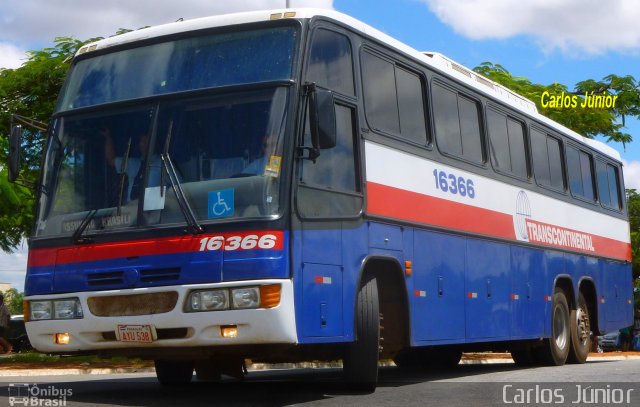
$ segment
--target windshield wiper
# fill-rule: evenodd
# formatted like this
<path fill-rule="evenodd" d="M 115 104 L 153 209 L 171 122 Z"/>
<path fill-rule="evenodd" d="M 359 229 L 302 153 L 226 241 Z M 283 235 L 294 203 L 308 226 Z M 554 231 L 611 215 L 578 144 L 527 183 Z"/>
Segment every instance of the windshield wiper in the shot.
<path fill-rule="evenodd" d="M 168 152 L 172 135 L 173 120 L 170 120 L 168 132 L 161 158 L 164 170 L 167 174 L 181 211 L 189 227 L 194 235 L 197 234 L 203 233 L 203 228 L 198 223 L 194 213 L 188 202 L 188 201 L 184 194 L 173 163 Z M 161 175 L 160 193 L 163 194 L 164 188 L 164 171 Z"/>
<path fill-rule="evenodd" d="M 131 148 L 131 143 L 132 141 L 131 136 L 128 140 L 127 148 L 121 164 L 120 175 L 120 185 L 118 198 L 117 215 L 120 216 L 121 212 L 123 194 L 124 190 L 124 184 L 125 178 L 127 174 L 126 172 L 128 168 L 128 161 Z M 128 182 L 133 182 L 133 180 L 128 180 Z"/>
<path fill-rule="evenodd" d="M 99 209 L 93 209 L 89 211 L 71 237 L 71 242 L 74 244 L 91 243 L 94 241 L 93 238 L 85 238 L 81 237 L 82 234 L 88 226 L 95 215 Z"/>

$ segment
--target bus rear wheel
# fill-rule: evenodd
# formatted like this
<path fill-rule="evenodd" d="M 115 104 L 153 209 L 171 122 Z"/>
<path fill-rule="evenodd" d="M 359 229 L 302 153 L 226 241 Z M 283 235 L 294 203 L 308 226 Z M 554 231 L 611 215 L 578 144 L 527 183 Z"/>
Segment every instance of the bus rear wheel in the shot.
<path fill-rule="evenodd" d="M 570 322 L 571 318 L 568 303 L 564 291 L 558 287 L 554 292 L 552 305 L 551 338 L 545 339 L 542 346 L 535 349 L 535 360 L 542 365 L 558 366 L 564 365 L 567 360 L 571 346 L 571 337 Z"/>
<path fill-rule="evenodd" d="M 581 364 L 586 362 L 591 346 L 591 337 L 590 318 L 587 303 L 582 293 L 580 293 L 578 299 L 578 304 L 576 309 L 571 311 L 571 323 L 570 327 L 571 331 L 571 347 L 568 359 L 569 363 L 574 363 Z"/>
<path fill-rule="evenodd" d="M 375 277 L 365 277 L 356 297 L 355 332 L 356 340 L 348 345 L 343 360 L 343 370 L 346 381 L 351 388 L 361 391 L 374 391 L 377 385 L 380 336 L 379 302 L 377 282 Z"/>
<path fill-rule="evenodd" d="M 184 385 L 190 383 L 192 379 L 194 369 L 194 365 L 193 361 L 177 361 L 155 360 L 154 363 L 157 378 L 161 385 L 166 386 L 171 386 Z"/>

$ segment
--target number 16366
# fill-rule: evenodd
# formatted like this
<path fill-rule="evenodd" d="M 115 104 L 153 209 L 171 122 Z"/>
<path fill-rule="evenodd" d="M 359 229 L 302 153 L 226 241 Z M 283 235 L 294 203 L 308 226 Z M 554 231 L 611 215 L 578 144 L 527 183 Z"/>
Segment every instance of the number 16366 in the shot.
<path fill-rule="evenodd" d="M 464 197 L 475 198 L 475 192 L 473 180 L 437 169 L 434 169 L 433 173 L 436 189 L 446 192 Z"/>

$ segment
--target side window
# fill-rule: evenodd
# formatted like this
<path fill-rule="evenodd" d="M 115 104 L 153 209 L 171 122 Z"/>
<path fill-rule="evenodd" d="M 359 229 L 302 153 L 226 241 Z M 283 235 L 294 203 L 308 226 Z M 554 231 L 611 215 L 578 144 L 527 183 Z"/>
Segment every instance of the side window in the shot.
<path fill-rule="evenodd" d="M 375 130 L 382 131 L 420 145 L 427 145 L 426 125 L 424 103 L 424 87 L 422 79 L 416 74 L 398 66 L 391 62 L 363 50 L 361 58 L 365 107 L 368 122 Z"/>
<path fill-rule="evenodd" d="M 477 102 L 434 82 L 433 93 L 434 116 L 438 146 L 443 153 L 455 156 L 476 163 L 484 163 L 480 118 L 480 108 Z"/>
<path fill-rule="evenodd" d="M 609 208 L 618 210 L 621 209 L 621 204 L 619 191 L 620 187 L 618 173 L 618 169 L 614 166 L 597 159 L 596 170 L 599 199 L 602 205 Z"/>
<path fill-rule="evenodd" d="M 561 141 L 552 137 L 547 137 L 547 143 L 549 162 L 550 178 L 551 186 L 562 191 L 566 189 L 565 180 L 562 162 Z"/>
<path fill-rule="evenodd" d="M 563 171 L 561 145 L 560 140 L 534 129 L 530 132 L 531 138 L 532 155 L 535 175 L 537 182 L 541 185 L 553 188 L 561 191 L 565 190 L 564 172 Z"/>
<path fill-rule="evenodd" d="M 620 195 L 620 179 L 619 175 L 618 168 L 608 164 L 607 167 L 607 172 L 609 181 L 609 185 L 612 207 L 619 209 L 622 209 L 623 205 L 622 202 L 622 198 Z"/>
<path fill-rule="evenodd" d="M 363 90 L 367 120 L 374 129 L 393 134 L 399 134 L 400 130 L 395 81 L 394 65 L 386 61 L 367 52 L 362 52 L 362 59 L 363 83 Z"/>
<path fill-rule="evenodd" d="M 335 147 L 321 150 L 321 155 L 315 162 L 307 160 L 303 162 L 302 176 L 301 180 L 303 184 L 338 191 L 359 193 L 361 189 L 357 177 L 355 154 L 355 146 L 353 109 L 348 107 L 336 104 L 336 117 L 337 143 Z M 305 145 L 311 145 L 311 137 L 307 129 L 305 133 Z M 306 129 L 310 128 L 307 124 Z"/>
<path fill-rule="evenodd" d="M 521 178 L 528 178 L 529 172 L 528 173 L 527 157 L 525 147 L 525 138 L 523 124 L 519 121 L 505 115 L 492 109 L 488 109 L 487 114 L 487 121 L 489 133 L 490 145 L 490 153 L 492 161 L 495 167 L 502 171 L 511 173 Z"/>
<path fill-rule="evenodd" d="M 328 89 L 336 91 L 346 95 L 355 95 L 354 80 L 351 45 L 348 38 L 344 35 L 324 29 L 317 29 L 314 33 L 313 40 L 310 51 L 307 75 L 308 80 Z"/>
<path fill-rule="evenodd" d="M 593 168 L 591 155 L 574 147 L 569 146 L 567 149 L 567 159 L 569 174 L 569 178 L 571 191 L 574 195 L 591 201 L 595 201 L 595 195 L 593 185 Z"/>
<path fill-rule="evenodd" d="M 333 218 L 339 217 L 348 218 L 358 216 L 361 211 L 363 202 L 358 165 L 357 138 L 355 112 L 354 108 L 336 103 L 336 119 L 337 143 L 335 147 L 321 150 L 320 156 L 314 162 L 310 160 L 302 160 L 299 186 L 297 192 L 296 204 L 300 215 L 304 218 Z M 304 136 L 306 145 L 311 145 L 308 120 L 308 116 Z"/>

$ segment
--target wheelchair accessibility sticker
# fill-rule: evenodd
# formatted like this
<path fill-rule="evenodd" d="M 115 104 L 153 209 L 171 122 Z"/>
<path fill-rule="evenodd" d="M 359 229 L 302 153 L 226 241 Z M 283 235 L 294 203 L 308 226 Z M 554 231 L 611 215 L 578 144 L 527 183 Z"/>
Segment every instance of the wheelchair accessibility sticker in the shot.
<path fill-rule="evenodd" d="M 224 189 L 226 190 L 210 191 L 208 194 L 208 219 L 230 217 L 234 215 L 234 189 Z"/>

